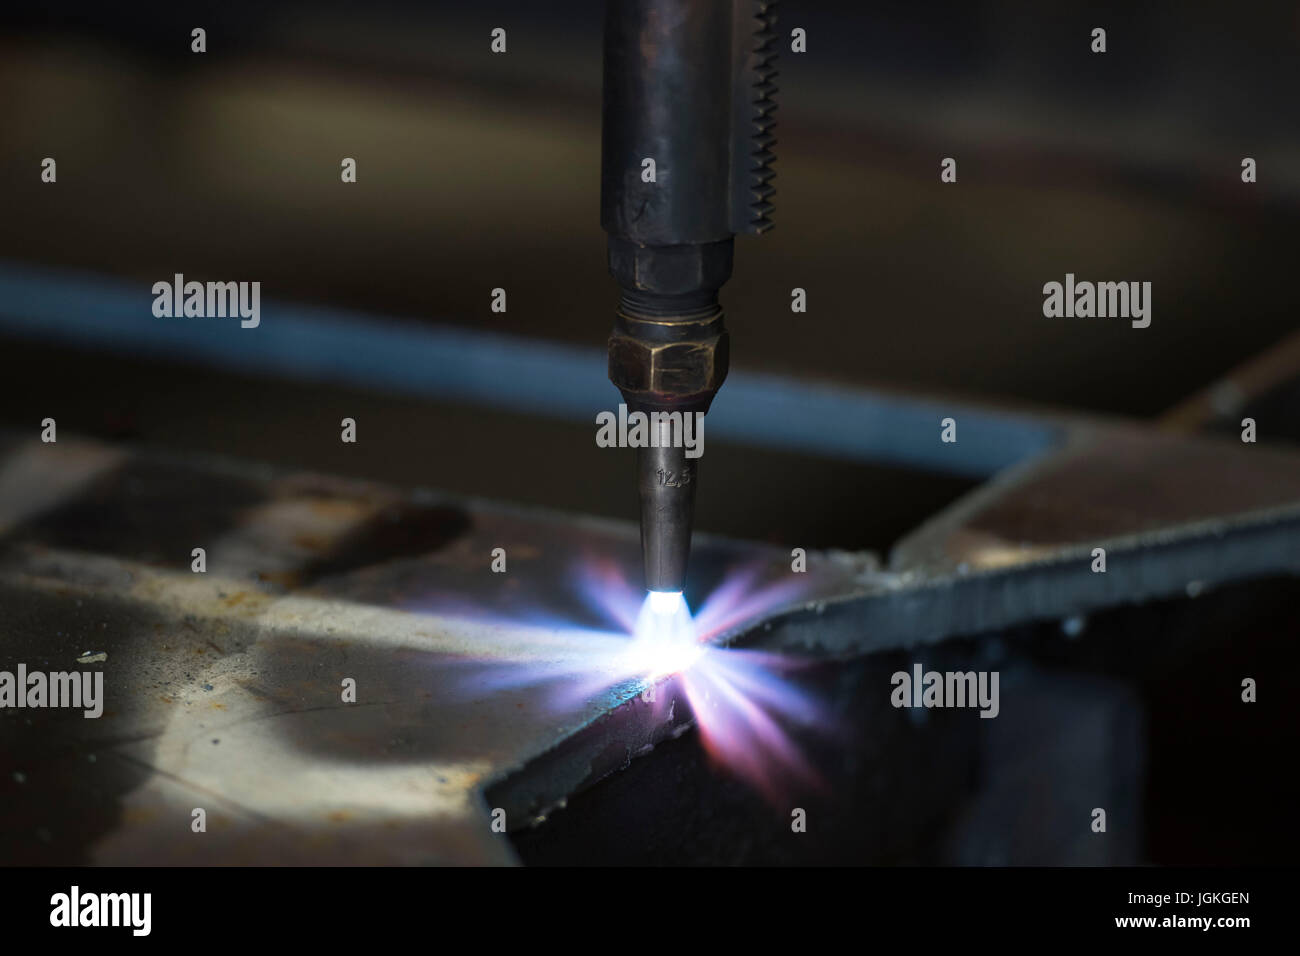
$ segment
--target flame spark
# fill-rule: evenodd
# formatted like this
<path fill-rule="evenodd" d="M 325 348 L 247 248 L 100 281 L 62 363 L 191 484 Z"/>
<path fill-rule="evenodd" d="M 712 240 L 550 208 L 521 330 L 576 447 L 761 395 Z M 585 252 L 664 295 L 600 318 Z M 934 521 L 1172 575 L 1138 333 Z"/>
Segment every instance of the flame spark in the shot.
<path fill-rule="evenodd" d="M 718 646 L 717 639 L 743 624 L 799 600 L 805 594 L 798 581 L 765 582 L 759 565 L 732 569 L 702 603 L 694 617 L 681 592 L 639 592 L 613 561 L 587 560 L 578 565 L 576 594 L 586 608 L 608 623 L 611 630 L 580 627 L 538 612 L 529 623 L 545 620 L 545 631 L 533 639 L 542 651 L 505 662 L 473 681 L 477 690 L 554 683 L 557 705 L 568 706 L 596 695 L 618 692 L 626 699 L 666 680 L 686 696 L 708 754 L 716 763 L 739 775 L 771 800 L 778 800 L 791 779 L 817 784 L 819 777 L 783 728 L 793 725 L 824 728 L 828 716 L 814 699 L 788 679 L 799 663 L 779 654 Z"/>

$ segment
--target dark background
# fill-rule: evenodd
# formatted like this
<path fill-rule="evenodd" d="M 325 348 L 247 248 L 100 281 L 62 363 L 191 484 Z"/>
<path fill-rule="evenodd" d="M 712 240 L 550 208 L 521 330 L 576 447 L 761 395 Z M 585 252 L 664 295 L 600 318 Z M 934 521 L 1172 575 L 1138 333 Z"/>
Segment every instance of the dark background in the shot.
<path fill-rule="evenodd" d="M 780 56 L 776 230 L 738 243 L 735 277 L 724 291 L 736 369 L 1129 416 L 1153 417 L 1291 331 L 1300 146 L 1291 94 L 1300 87 L 1300 14 L 1294 4 L 793 2 L 779 5 L 779 35 L 806 28 L 809 53 Z M 262 281 L 262 296 L 600 347 L 616 300 L 598 220 L 601 2 L 233 2 L 9 6 L 0 21 L 0 259 L 108 274 L 149 286 L 162 276 Z M 63 432 L 234 455 L 618 517 L 635 516 L 631 456 L 596 450 L 589 426 L 331 387 L 301 385 L 0 338 L 0 424 L 34 432 L 51 415 Z M 705 530 L 818 546 L 881 548 L 969 486 L 961 480 L 765 452 L 714 443 L 702 479 L 697 524 Z M 1152 281 L 1153 323 L 1143 331 L 1118 320 L 1048 320 L 1041 315 L 1042 285 L 1072 271 L 1082 279 Z M 519 478 L 519 458 L 542 455 L 570 463 L 565 478 Z M 337 422 L 347 414 L 361 422 L 361 443 L 341 445 Z M 789 313 L 790 288 L 808 289 L 808 314 Z M 339 183 L 341 157 L 358 159 L 358 184 Z M 1107 28 L 1109 53 L 1089 53 L 1091 27 Z M 208 29 L 208 53 L 189 53 L 191 27 Z M 958 158 L 958 184 L 939 182 L 942 157 Z M 488 33 L 506 27 L 510 52 L 493 56 Z M 1241 157 L 1258 159 L 1259 183 L 1240 182 Z M 39 182 L 42 157 L 58 159 L 58 184 Z M 490 312 L 490 289 L 507 288 L 509 312 Z M 777 503 L 772 496 L 795 467 L 801 481 Z"/>

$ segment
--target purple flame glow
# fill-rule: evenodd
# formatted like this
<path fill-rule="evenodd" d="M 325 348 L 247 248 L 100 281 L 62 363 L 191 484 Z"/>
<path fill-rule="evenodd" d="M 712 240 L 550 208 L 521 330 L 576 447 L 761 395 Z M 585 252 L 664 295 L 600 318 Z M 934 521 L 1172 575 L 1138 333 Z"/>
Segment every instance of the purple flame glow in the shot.
<path fill-rule="evenodd" d="M 772 800 L 779 800 L 787 782 L 818 783 L 817 775 L 782 728 L 789 725 L 822 726 L 827 721 L 817 702 L 788 679 L 797 662 L 777 654 L 716 646 L 717 639 L 746 622 L 807 597 L 801 582 L 786 575 L 775 583 L 765 580 L 761 566 L 733 569 L 706 599 L 694 618 L 681 596 L 652 595 L 633 586 L 617 564 L 608 560 L 586 560 L 577 568 L 577 592 L 583 603 L 611 625 L 613 630 L 586 629 L 549 619 L 529 645 L 537 650 L 502 662 L 474 680 L 475 690 L 512 688 L 546 683 L 555 686 L 554 705 L 568 707 L 599 694 L 618 692 L 623 700 L 663 680 L 671 680 L 686 696 L 711 759 L 740 776 Z"/>

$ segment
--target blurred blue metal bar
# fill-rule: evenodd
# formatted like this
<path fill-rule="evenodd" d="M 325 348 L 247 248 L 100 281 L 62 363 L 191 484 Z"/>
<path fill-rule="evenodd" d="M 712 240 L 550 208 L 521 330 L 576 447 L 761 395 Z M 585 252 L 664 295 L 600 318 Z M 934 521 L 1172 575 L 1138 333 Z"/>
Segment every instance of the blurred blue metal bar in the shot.
<path fill-rule="evenodd" d="M 399 321 L 357 313 L 263 300 L 259 327 L 243 330 L 237 318 L 155 318 L 151 284 L 11 263 L 0 263 L 0 333 L 145 358 L 189 361 L 239 372 L 380 390 L 594 424 L 597 412 L 617 406 L 618 394 L 606 377 L 604 348 L 581 348 L 493 333 Z M 904 466 L 981 478 L 1055 447 L 1065 428 L 1048 420 L 933 399 L 917 399 L 868 390 L 807 383 L 778 376 L 733 371 L 706 421 L 710 438 L 866 462 Z M 959 421 L 959 442 L 940 442 L 940 421 L 947 416 Z"/>

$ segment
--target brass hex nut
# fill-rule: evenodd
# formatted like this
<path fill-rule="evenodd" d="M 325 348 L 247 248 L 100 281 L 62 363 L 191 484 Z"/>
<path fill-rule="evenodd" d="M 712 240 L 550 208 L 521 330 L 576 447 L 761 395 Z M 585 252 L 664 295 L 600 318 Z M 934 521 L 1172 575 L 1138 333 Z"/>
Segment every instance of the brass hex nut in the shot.
<path fill-rule="evenodd" d="M 729 355 L 729 340 L 726 332 L 704 338 L 670 342 L 652 342 L 616 330 L 609 339 L 609 378 L 627 397 L 671 403 L 710 398 L 722 384 L 728 371 Z"/>

